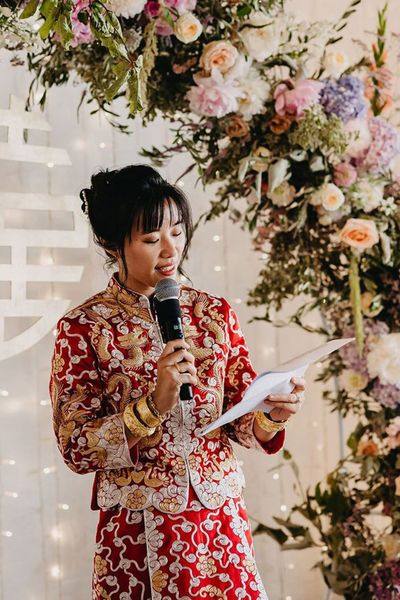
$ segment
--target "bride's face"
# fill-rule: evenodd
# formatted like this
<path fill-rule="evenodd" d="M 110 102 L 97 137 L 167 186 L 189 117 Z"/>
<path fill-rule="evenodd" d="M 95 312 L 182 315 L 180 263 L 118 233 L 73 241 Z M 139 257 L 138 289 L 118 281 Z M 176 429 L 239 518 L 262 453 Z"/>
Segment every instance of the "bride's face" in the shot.
<path fill-rule="evenodd" d="M 184 226 L 180 219 L 176 205 L 165 202 L 163 220 L 159 229 L 145 233 L 140 223 L 136 224 L 132 230 L 131 239 L 126 238 L 124 249 L 127 268 L 127 276 L 124 280 L 122 262 L 119 258 L 119 268 L 120 280 L 129 288 L 137 292 L 148 296 L 153 293 L 156 283 L 163 278 L 168 277 L 176 278 L 178 269 L 186 242 Z"/>

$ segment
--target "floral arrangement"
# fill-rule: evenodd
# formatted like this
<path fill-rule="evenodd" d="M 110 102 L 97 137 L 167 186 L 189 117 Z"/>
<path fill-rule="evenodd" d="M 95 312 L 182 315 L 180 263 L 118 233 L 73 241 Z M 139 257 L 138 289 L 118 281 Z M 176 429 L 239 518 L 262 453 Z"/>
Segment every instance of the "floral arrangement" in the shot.
<path fill-rule="evenodd" d="M 279 529 L 260 524 L 254 533 L 269 533 L 285 548 L 320 547 L 322 556 L 318 564 L 329 587 L 349 600 L 394 600 L 400 593 L 400 368 L 400 180 L 395 175 L 396 158 L 400 152 L 400 135 L 389 119 L 395 115 L 386 27 L 386 6 L 379 12 L 376 40 L 371 47 L 361 44 L 359 60 L 353 64 L 335 45 L 360 0 L 354 0 L 337 23 L 302 23 L 285 10 L 284 1 L 116 0 L 32 0 L 16 7 L 19 20 L 5 13 L 0 19 L 3 45 L 15 52 L 26 47 L 29 67 L 42 91 L 42 106 L 49 86 L 63 84 L 73 73 L 87 85 L 83 97 L 108 114 L 112 124 L 127 132 L 113 108 L 113 99 L 126 98 L 130 118 L 139 111 L 145 123 L 161 113 L 175 125 L 173 146 L 143 150 L 142 154 L 160 166 L 177 152 L 190 153 L 202 184 L 218 183 L 218 193 L 204 219 L 211 219 L 226 212 L 251 234 L 255 250 L 263 260 L 259 280 L 250 294 L 249 304 L 265 308 L 264 320 L 276 322 L 274 315 L 289 298 L 304 297 L 304 304 L 289 320 L 308 330 L 332 336 L 355 336 L 356 342 L 330 357 L 320 377 L 324 382 L 336 377 L 337 390 L 324 393 L 334 410 L 358 416 L 358 424 L 348 441 L 349 453 L 323 483 L 305 492 L 298 486 L 302 499 L 287 519 L 276 519 Z M 317 308 L 323 317 L 323 327 L 310 326 L 309 314 Z M 29 22 L 36 24 L 36 44 L 27 33 Z M 377 527 L 375 514 L 383 516 L 384 525 Z M 284 455 L 298 474 L 289 452 Z M 301 524 L 292 521 L 295 514 L 301 517 Z"/>

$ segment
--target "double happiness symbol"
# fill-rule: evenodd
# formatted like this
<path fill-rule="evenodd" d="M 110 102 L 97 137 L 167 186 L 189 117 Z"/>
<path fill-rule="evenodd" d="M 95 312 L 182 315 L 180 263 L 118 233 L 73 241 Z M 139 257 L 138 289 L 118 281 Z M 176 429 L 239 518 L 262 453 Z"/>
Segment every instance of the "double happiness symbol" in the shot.
<path fill-rule="evenodd" d="M 69 308 L 70 300 L 57 298 L 29 299 L 27 295 L 27 282 L 78 282 L 82 279 L 83 266 L 56 265 L 52 264 L 28 264 L 28 248 L 83 248 L 88 246 L 88 229 L 80 210 L 80 204 L 75 196 L 60 196 L 38 193 L 0 191 L 0 246 L 8 249 L 7 259 L 0 262 L 0 282 L 9 292 L 0 296 L 0 360 L 12 357 L 33 346 L 51 331 L 58 319 Z M 71 162 L 67 152 L 63 149 L 29 144 L 24 141 L 24 130 L 35 130 L 50 131 L 51 127 L 41 114 L 26 111 L 22 100 L 11 95 L 10 109 L 0 109 L 0 126 L 8 129 L 7 142 L 0 143 L 0 161 L 13 161 L 70 166 Z M 5 216 L 8 211 L 18 212 L 29 211 L 48 211 L 65 211 L 73 216 L 73 230 L 59 230 L 51 228 L 34 229 L 18 228 L 9 224 Z M 29 318 L 35 322 L 26 329 L 6 339 L 6 319 Z"/>

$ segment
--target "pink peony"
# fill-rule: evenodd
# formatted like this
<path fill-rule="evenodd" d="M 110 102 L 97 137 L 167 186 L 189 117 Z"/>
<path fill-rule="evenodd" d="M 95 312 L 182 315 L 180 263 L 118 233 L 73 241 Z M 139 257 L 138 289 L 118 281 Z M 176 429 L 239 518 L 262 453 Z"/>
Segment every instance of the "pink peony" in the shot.
<path fill-rule="evenodd" d="M 305 79 L 293 83 L 291 87 L 284 83 L 278 85 L 274 93 L 275 105 L 275 110 L 280 116 L 284 116 L 288 115 L 296 117 L 303 117 L 305 109 L 318 102 L 320 92 L 323 86 L 323 83 L 313 80 Z"/>
<path fill-rule="evenodd" d="M 334 182 L 337 186 L 342 187 L 348 187 L 352 185 L 357 179 L 357 171 L 350 163 L 342 162 L 336 166 L 334 174 Z"/>
<path fill-rule="evenodd" d="M 213 69 L 211 77 L 207 77 L 193 76 L 197 85 L 190 88 L 187 94 L 187 98 L 190 103 L 190 110 L 196 114 L 203 116 L 214 116 L 220 118 L 231 112 L 235 112 L 239 109 L 237 99 L 241 93 L 240 89 L 234 85 L 232 81 L 226 81 L 217 69 Z"/>
<path fill-rule="evenodd" d="M 165 0 L 165 5 L 169 7 L 174 9 L 181 15 L 187 12 L 193 11 L 195 9 L 197 0 Z"/>
<path fill-rule="evenodd" d="M 90 28 L 90 16 L 86 25 L 79 20 L 78 16 L 80 12 L 86 12 L 90 14 L 90 8 L 91 0 L 78 0 L 74 3 L 74 7 L 71 16 L 71 20 L 72 30 L 74 34 L 74 38 L 71 42 L 71 46 L 75 47 L 82 43 L 89 43 L 93 41 L 93 37 Z"/>

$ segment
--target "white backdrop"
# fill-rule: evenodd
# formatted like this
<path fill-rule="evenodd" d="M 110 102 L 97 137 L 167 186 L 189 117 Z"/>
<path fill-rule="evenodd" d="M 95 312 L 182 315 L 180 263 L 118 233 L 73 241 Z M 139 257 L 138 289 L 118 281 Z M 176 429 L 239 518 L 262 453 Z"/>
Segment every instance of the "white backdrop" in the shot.
<path fill-rule="evenodd" d="M 53 434 L 47 388 L 54 337 L 50 331 L 32 346 L 0 362 L 0 600 L 87 600 L 90 596 L 90 577 L 97 514 L 89 510 L 92 476 L 79 476 L 70 472 L 59 457 Z M 43 164 L 5 159 L 4 145 L 13 133 L 0 125 L 0 196 L 6 193 L 47 194 L 53 197 L 74 196 L 79 207 L 78 190 L 88 185 L 91 173 L 101 167 L 118 167 L 144 160 L 137 156 L 139 148 L 168 143 L 168 126 L 160 119 L 144 130 L 138 118 L 134 123 L 134 135 L 125 136 L 112 129 L 101 116 L 91 116 L 84 106 L 78 122 L 75 112 L 82 88 L 70 84 L 51 91 L 44 117 L 51 130 L 29 131 L 28 144 L 64 149 L 69 157 L 71 166 L 47 159 Z M 255 311 L 245 305 L 247 290 L 253 286 L 260 263 L 251 249 L 247 235 L 224 218 L 200 228 L 196 234 L 186 269 L 196 287 L 227 297 L 237 310 L 257 370 L 264 370 L 320 342 L 318 337 L 293 328 L 276 330 L 264 323 L 247 323 Z M 82 280 L 28 282 L 26 293 L 30 300 L 47 300 L 45 313 L 51 322 L 62 314 L 53 307 L 77 304 L 106 285 L 108 274 L 104 271 L 102 257 L 91 241 L 86 248 L 85 219 L 79 210 L 77 216 L 81 237 L 65 247 L 28 248 L 27 259 L 31 265 L 56 266 L 67 265 L 84 268 Z M 316 367 L 310 372 L 307 400 L 302 412 L 289 426 L 287 446 L 300 466 L 304 488 L 322 479 L 335 465 L 339 456 L 338 420 L 322 401 L 321 386 L 312 382 Z M 326 588 L 318 571 L 311 569 L 320 553 L 309 551 L 281 553 L 277 545 L 264 535 L 255 539 L 258 564 L 271 600 L 312 600 L 326 597 Z M 247 479 L 246 496 L 249 514 L 272 525 L 272 515 L 284 516 L 291 504 L 299 500 L 293 489 L 294 480 L 288 466 L 281 467 L 282 455 L 268 457 L 237 447 Z M 22 249 L 32 230 L 58 230 L 60 241 L 74 225 L 70 214 L 57 210 L 37 211 L 34 204 L 30 210 L 4 210 L 2 226 L 22 229 L 20 237 Z M 24 67 L 10 67 L 8 52 L 0 53 L 1 84 L 0 110 L 9 109 L 10 94 L 25 100 L 31 76 Z M 306 18 L 327 18 L 338 16 L 348 3 L 340 0 L 331 5 L 324 1 L 300 0 L 295 9 Z M 378 0 L 365 0 L 357 16 L 353 17 L 347 36 L 361 37 L 363 30 L 374 28 L 376 9 L 382 5 Z M 205 210 L 213 191 L 194 187 L 195 175 L 185 177 L 184 189 L 190 197 L 195 217 Z M 25 317 L 3 319 L 4 311 L 0 318 L 4 326 L 4 340 L 10 340 L 32 325 L 32 320 Z M 161 173 L 172 181 L 181 174 L 188 163 L 188 158 L 178 157 Z M 0 306 L 5 306 L 11 287 L 6 276 L 0 283 Z M 10 250 L 0 237 L 0 266 L 10 264 Z M 390 0 L 390 10 L 394 17 L 395 0 Z"/>

